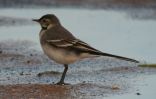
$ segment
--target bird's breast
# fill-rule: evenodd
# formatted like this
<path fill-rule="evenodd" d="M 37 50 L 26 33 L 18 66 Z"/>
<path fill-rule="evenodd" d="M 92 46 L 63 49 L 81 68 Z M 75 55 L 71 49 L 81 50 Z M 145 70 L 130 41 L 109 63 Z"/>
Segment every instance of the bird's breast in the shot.
<path fill-rule="evenodd" d="M 41 30 L 39 34 L 39 36 L 40 40 L 41 40 L 43 36 L 46 32 L 46 30 Z"/>
<path fill-rule="evenodd" d="M 46 55 L 51 59 L 58 63 L 63 64 L 70 64 L 80 59 L 78 58 L 80 57 L 76 56 L 78 55 L 73 52 L 71 52 L 67 50 L 55 47 L 52 46 L 47 44 L 43 44 L 45 45 L 42 45 L 43 50 Z"/>

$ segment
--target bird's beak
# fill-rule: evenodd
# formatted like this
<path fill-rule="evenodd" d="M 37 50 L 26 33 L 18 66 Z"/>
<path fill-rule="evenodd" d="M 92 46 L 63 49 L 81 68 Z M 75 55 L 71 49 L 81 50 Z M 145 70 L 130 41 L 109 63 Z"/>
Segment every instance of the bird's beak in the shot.
<path fill-rule="evenodd" d="M 32 21 L 39 22 L 39 19 L 32 19 Z"/>

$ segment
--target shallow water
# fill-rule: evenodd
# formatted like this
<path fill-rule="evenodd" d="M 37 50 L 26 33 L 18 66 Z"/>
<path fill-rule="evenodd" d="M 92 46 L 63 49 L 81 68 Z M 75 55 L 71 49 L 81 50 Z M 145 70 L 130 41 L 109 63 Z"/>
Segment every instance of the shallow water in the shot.
<path fill-rule="evenodd" d="M 49 13 L 53 13 L 57 15 L 60 19 L 62 24 L 76 36 L 86 42 L 100 50 L 104 52 L 125 56 L 143 61 L 145 61 L 151 63 L 155 63 L 156 55 L 155 51 L 156 49 L 155 42 L 156 44 L 155 34 L 156 30 L 155 25 L 156 27 L 156 21 L 154 20 L 141 20 L 137 19 L 133 20 L 133 19 L 129 17 L 129 15 L 122 11 L 104 10 L 95 10 L 73 9 L 62 9 L 53 8 L 49 9 L 0 9 L 1 14 L 2 16 L 17 17 L 29 19 L 31 20 L 33 18 L 38 18 L 43 15 Z M 5 26 L 1 27 L 0 28 L 0 40 L 13 39 L 31 40 L 35 42 L 39 45 L 38 36 L 38 32 L 40 31 L 40 27 L 38 24 L 32 23 L 34 25 L 16 26 L 10 26 L 6 28 Z M 148 10 L 144 10 L 147 11 L 148 13 Z M 132 13 L 133 9 L 131 12 Z M 136 14 L 136 9 L 135 12 Z"/>

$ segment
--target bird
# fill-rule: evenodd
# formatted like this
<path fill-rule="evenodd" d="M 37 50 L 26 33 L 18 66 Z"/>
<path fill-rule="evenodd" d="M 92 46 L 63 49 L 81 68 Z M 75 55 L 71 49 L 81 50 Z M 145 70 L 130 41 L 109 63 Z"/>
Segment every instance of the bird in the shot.
<path fill-rule="evenodd" d="M 108 54 L 110 53 L 105 53 L 96 49 L 92 47 L 88 44 L 81 40 L 77 38 L 69 31 L 63 26 L 58 18 L 55 14 L 45 14 L 47 15 L 43 15 L 41 18 L 37 19 L 33 19 L 33 21 L 37 22 L 40 24 L 41 28 L 39 35 L 40 43 L 44 53 L 51 59 L 55 61 L 56 63 L 63 64 L 64 66 L 64 70 L 61 77 L 60 81 L 57 83 L 55 84 L 60 85 L 64 85 L 66 84 L 64 81 L 68 68 L 68 65 L 73 63 L 79 60 L 81 60 L 85 58 L 90 58 L 94 57 L 103 56 L 111 57 L 127 61 L 135 62 L 136 63 L 140 63 L 137 60 L 129 58 L 116 55 Z"/>

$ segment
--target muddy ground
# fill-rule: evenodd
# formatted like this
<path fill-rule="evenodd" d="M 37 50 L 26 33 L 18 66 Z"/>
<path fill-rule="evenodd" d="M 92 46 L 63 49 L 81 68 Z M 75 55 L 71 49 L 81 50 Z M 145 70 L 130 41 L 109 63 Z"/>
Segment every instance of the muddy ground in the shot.
<path fill-rule="evenodd" d="M 54 84 L 59 80 L 63 70 L 63 66 L 54 62 L 50 60 L 43 54 L 41 50 L 38 50 L 38 45 L 30 41 L 1 41 L 0 44 L 0 99 L 100 99 L 106 97 L 117 95 L 121 95 L 127 93 L 132 93 L 136 94 L 139 90 L 136 86 L 136 82 L 142 78 L 147 75 L 155 74 L 156 70 L 155 68 L 148 68 L 138 67 L 137 64 L 116 59 L 112 58 L 105 57 L 101 57 L 93 59 L 87 59 L 71 64 L 65 80 L 70 85 L 60 86 Z"/>

